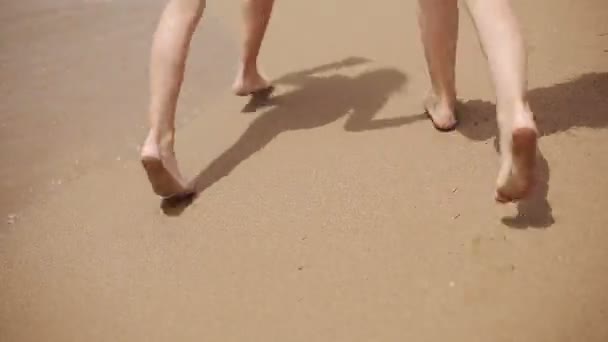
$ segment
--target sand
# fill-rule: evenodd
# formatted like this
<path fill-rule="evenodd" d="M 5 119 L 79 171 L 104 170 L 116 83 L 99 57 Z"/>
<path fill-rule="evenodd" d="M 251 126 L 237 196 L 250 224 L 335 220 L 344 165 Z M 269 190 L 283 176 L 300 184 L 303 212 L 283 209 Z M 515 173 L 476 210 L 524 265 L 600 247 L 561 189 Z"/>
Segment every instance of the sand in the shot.
<path fill-rule="evenodd" d="M 469 19 L 463 10 L 458 69 L 461 126 L 456 132 L 440 135 L 422 115 L 421 99 L 429 87 L 416 24 L 416 2 L 391 0 L 381 2 L 338 0 L 324 2 L 278 1 L 262 57 L 266 73 L 278 82 L 276 100 L 252 112 L 244 99 L 229 94 L 238 54 L 240 34 L 238 2 L 209 2 L 204 22 L 194 41 L 179 111 L 178 157 L 186 176 L 197 177 L 204 192 L 189 206 L 162 210 L 138 162 L 138 148 L 146 133 L 147 62 L 151 36 L 163 2 L 159 0 L 24 0 L 0 3 L 0 213 L 5 220 L 0 231 L 0 341 L 463 341 L 608 342 L 608 88 L 608 5 L 605 0 L 570 1 L 566 0 L 514 1 L 529 45 L 530 99 L 540 127 L 539 185 L 531 201 L 504 207 L 493 202 L 493 186 L 498 168 L 492 86 Z M 306 72 L 329 65 L 317 73 Z"/>

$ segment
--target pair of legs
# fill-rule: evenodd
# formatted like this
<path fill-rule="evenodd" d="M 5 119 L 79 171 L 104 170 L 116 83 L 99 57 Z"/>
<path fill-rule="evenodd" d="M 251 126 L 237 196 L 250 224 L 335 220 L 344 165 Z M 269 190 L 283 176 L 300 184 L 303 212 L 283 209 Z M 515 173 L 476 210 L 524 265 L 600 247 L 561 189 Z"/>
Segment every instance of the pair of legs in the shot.
<path fill-rule="evenodd" d="M 467 6 L 476 26 L 481 43 L 488 59 L 497 97 L 497 113 L 500 132 L 501 167 L 497 183 L 496 199 L 502 202 L 520 199 L 526 196 L 532 185 L 537 138 L 537 132 L 531 112 L 525 98 L 526 86 L 526 63 L 525 50 L 518 26 L 508 0 L 466 0 Z M 178 169 L 173 146 L 175 134 L 175 112 L 191 38 L 203 14 L 206 0 L 170 0 L 162 15 L 153 43 L 150 70 L 151 97 L 150 104 L 150 131 L 142 149 L 142 161 L 155 192 L 165 198 L 190 192 Z M 458 32 L 458 0 L 419 0 L 421 10 L 420 21 L 422 36 L 432 84 L 432 90 L 424 105 L 437 128 L 443 130 L 452 129 L 456 125 L 455 108 L 456 103 L 455 74 L 456 45 Z M 238 95 L 247 95 L 268 87 L 268 82 L 258 73 L 257 58 L 275 0 L 245 0 L 244 5 L 245 36 L 242 61 L 232 90 Z"/>
<path fill-rule="evenodd" d="M 155 192 L 162 197 L 168 197 L 187 194 L 191 192 L 179 171 L 174 151 L 175 125 L 175 113 L 191 39 L 202 16 L 206 4 L 206 0 L 170 0 L 162 14 L 153 42 L 150 65 L 150 101 L 149 108 L 150 130 L 142 148 L 141 155 L 142 162 Z M 272 10 L 274 0 L 244 0 L 243 11 L 245 30 L 242 58 L 233 88 L 234 94 L 242 96 L 249 95 L 269 87 L 269 83 L 258 71 L 257 58 Z"/>
<path fill-rule="evenodd" d="M 496 201 L 507 202 L 524 198 L 529 192 L 534 182 L 534 168 L 537 144 L 537 132 L 532 113 L 526 100 L 527 83 L 525 46 L 519 30 L 518 24 L 510 4 L 510 0 L 466 0 L 466 5 L 473 20 L 484 52 L 488 61 L 497 99 L 497 120 L 499 128 L 499 139 L 501 159 L 501 166 L 497 182 Z M 419 20 L 425 53 L 432 85 L 432 89 L 424 105 L 436 128 L 440 130 L 450 130 L 456 127 L 457 121 L 455 114 L 456 99 L 455 78 L 455 69 L 459 14 L 457 0 L 419 0 L 420 11 Z"/>

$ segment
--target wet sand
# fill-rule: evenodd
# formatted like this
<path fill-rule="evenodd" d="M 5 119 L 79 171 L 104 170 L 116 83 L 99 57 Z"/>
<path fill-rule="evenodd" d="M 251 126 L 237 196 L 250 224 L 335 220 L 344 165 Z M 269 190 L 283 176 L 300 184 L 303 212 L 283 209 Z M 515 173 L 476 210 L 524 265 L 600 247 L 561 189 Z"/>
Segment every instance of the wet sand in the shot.
<path fill-rule="evenodd" d="M 0 341 L 548 341 L 608 341 L 608 157 L 608 6 L 604 0 L 514 1 L 529 43 L 530 99 L 542 134 L 538 189 L 530 201 L 501 207 L 493 202 L 493 186 L 498 166 L 492 86 L 469 19 L 463 10 L 458 70 L 461 127 L 451 134 L 438 134 L 422 114 L 421 99 L 429 86 L 417 30 L 415 2 L 388 0 L 381 6 L 340 0 L 324 3 L 278 1 L 262 57 L 266 72 L 278 82 L 274 100 L 253 112 L 245 99 L 233 97 L 229 90 L 239 52 L 239 3 L 209 3 L 204 24 L 195 37 L 179 110 L 178 155 L 185 174 L 195 179 L 202 193 L 189 207 L 163 208 L 152 194 L 138 159 L 138 148 L 146 132 L 147 62 L 151 36 L 163 2 L 138 0 L 65 0 L 49 3 L 39 0 L 0 3 L 0 191 L 0 213 L 5 220 L 0 231 Z"/>

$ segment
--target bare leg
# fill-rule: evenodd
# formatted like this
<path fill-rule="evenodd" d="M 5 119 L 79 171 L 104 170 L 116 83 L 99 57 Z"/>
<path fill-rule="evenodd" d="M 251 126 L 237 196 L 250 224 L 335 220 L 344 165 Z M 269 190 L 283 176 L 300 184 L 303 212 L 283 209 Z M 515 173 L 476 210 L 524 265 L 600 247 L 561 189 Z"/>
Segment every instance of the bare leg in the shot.
<path fill-rule="evenodd" d="M 261 75 L 257 65 L 257 60 L 261 46 L 270 18 L 274 2 L 274 0 L 244 0 L 243 5 L 243 12 L 245 31 L 245 36 L 243 46 L 243 53 L 237 76 L 233 86 L 233 90 L 236 95 L 243 96 L 249 95 L 268 88 L 271 84 Z"/>
<path fill-rule="evenodd" d="M 527 86 L 525 46 L 519 30 L 518 23 L 508 0 L 467 0 L 467 5 L 475 23 L 483 49 L 488 59 L 490 70 L 496 90 L 497 100 L 497 119 L 500 131 L 499 136 L 501 159 L 501 167 L 497 182 L 496 200 L 500 202 L 516 201 L 527 196 L 534 182 L 534 172 L 538 135 L 532 114 L 525 96 Z"/>
<path fill-rule="evenodd" d="M 185 65 L 192 36 L 203 13 L 205 5 L 205 0 L 170 0 L 161 17 L 154 39 L 151 53 L 150 72 L 150 89 L 151 93 L 149 113 L 150 119 L 150 130 L 141 152 L 142 162 L 155 192 L 160 196 L 167 197 L 184 194 L 189 192 L 179 172 L 174 151 L 175 123 L 175 112 L 178 98 L 184 74 Z"/>
<path fill-rule="evenodd" d="M 419 0 L 419 23 L 421 30 L 421 36 L 424 47 L 428 69 L 432 84 L 432 88 L 425 102 L 425 108 L 436 128 L 443 131 L 453 129 L 457 123 L 454 113 L 456 101 L 455 75 L 456 50 L 458 34 L 458 0 Z"/>

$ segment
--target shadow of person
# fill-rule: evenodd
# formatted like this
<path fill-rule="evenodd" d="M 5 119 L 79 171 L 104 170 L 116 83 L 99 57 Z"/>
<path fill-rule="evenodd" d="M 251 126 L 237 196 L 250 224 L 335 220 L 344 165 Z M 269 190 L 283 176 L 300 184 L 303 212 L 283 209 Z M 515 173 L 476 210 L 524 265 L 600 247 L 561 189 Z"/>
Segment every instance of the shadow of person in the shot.
<path fill-rule="evenodd" d="M 292 131 L 310 129 L 324 126 L 346 117 L 345 130 L 354 132 L 396 127 L 424 119 L 425 115 L 408 116 L 393 118 L 377 119 L 373 118 L 394 93 L 402 89 L 407 80 L 406 75 L 395 69 L 386 68 L 367 71 L 355 76 L 346 76 L 336 72 L 340 69 L 366 63 L 363 58 L 349 58 L 341 61 L 286 75 L 275 81 L 278 85 L 282 84 L 293 86 L 294 90 L 269 99 L 265 105 L 272 106 L 255 119 L 237 141 L 199 173 L 192 182 L 194 189 L 198 195 L 221 179 L 227 176 L 241 163 L 266 146 L 280 134 Z M 168 215 L 179 215 L 192 201 L 188 201 L 180 206 L 173 203 L 163 207 Z"/>
<path fill-rule="evenodd" d="M 528 94 L 530 105 L 535 117 L 541 137 L 565 131 L 574 127 L 603 128 L 608 127 L 608 73 L 588 73 L 569 81 L 546 87 L 532 89 Z M 552 210 L 548 200 L 550 172 L 548 163 L 543 154 L 539 152 L 537 163 L 537 186 L 530 198 L 517 204 L 518 213 L 515 217 L 503 219 L 503 223 L 514 228 L 525 228 L 529 227 L 544 228 L 551 226 L 554 222 Z M 495 105 L 487 101 L 471 100 L 459 105 L 458 111 L 460 124 L 457 130 L 467 138 L 478 141 L 486 141 L 496 136 L 496 129 Z"/>

